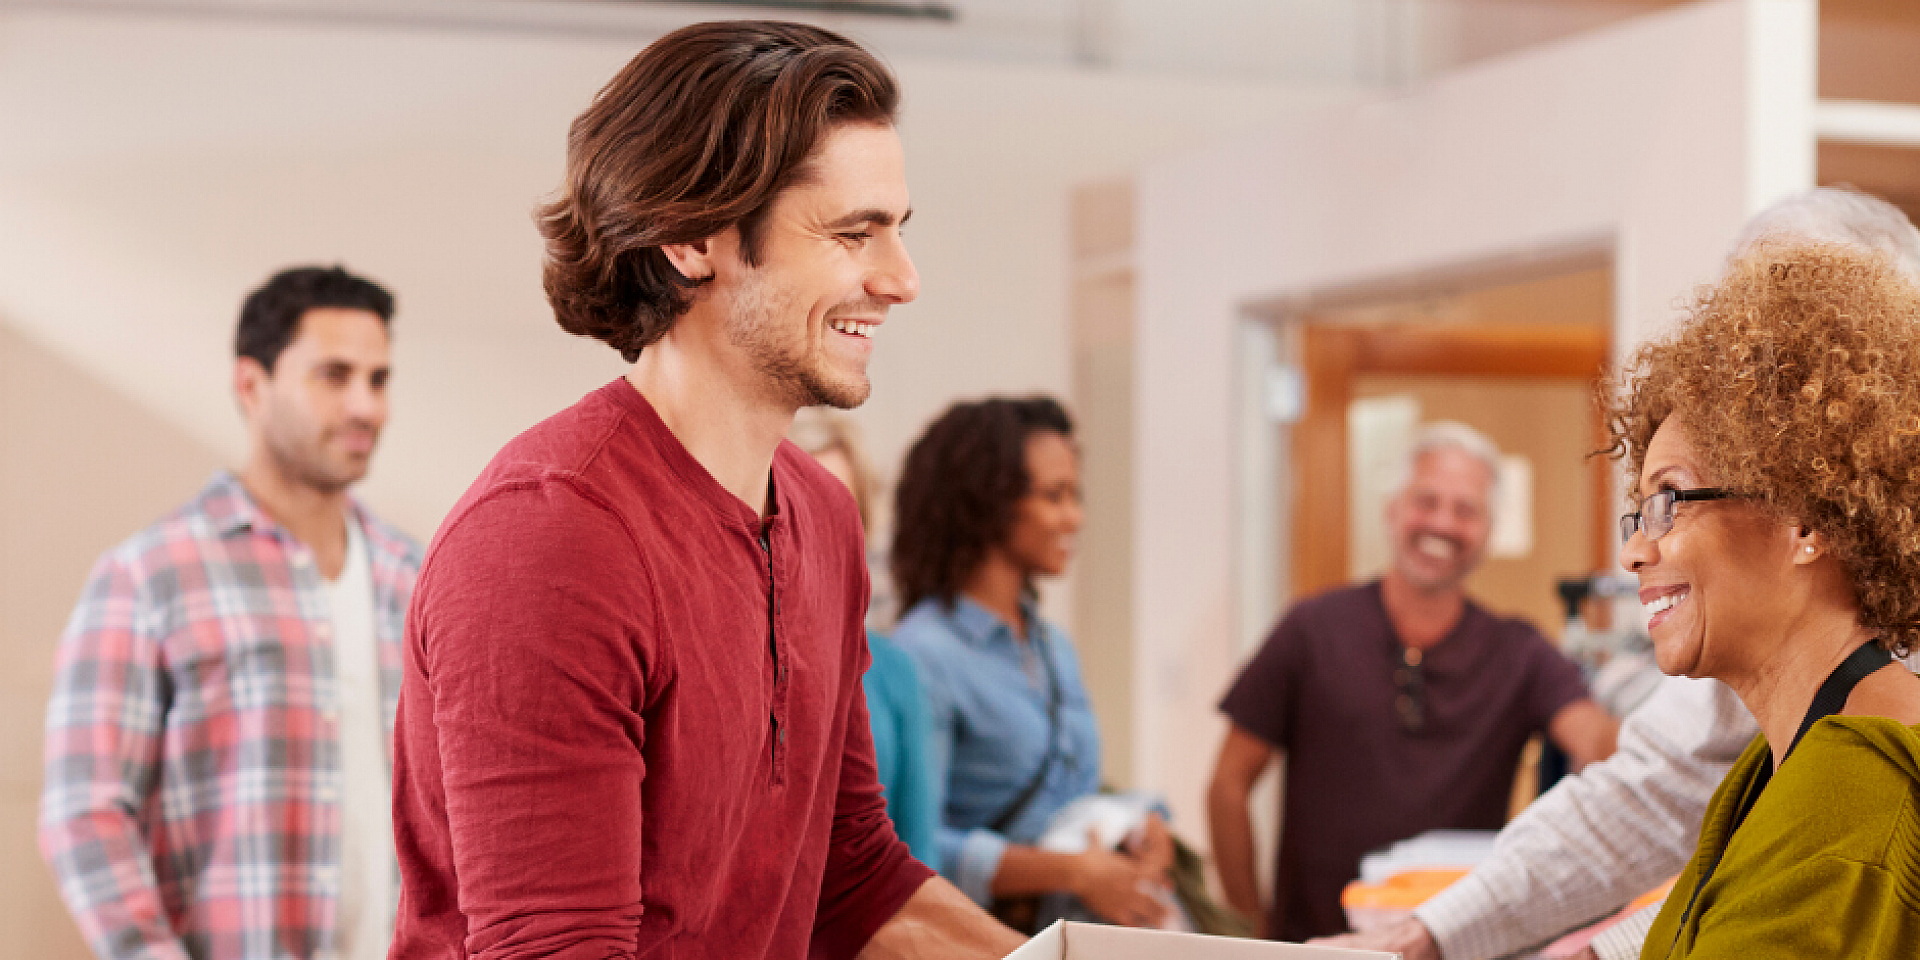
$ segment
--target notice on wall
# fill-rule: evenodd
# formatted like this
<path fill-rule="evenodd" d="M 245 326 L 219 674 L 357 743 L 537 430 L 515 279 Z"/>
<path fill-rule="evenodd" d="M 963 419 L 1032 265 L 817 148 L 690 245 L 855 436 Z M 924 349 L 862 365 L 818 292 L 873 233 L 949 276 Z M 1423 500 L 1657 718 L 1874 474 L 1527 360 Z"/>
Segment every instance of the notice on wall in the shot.
<path fill-rule="evenodd" d="M 1519 455 L 1502 455 L 1498 496 L 1499 502 L 1494 505 L 1495 519 L 1487 554 L 1495 558 L 1511 558 L 1524 557 L 1532 553 L 1534 545 L 1533 503 L 1534 499 L 1534 468 L 1529 458 Z"/>

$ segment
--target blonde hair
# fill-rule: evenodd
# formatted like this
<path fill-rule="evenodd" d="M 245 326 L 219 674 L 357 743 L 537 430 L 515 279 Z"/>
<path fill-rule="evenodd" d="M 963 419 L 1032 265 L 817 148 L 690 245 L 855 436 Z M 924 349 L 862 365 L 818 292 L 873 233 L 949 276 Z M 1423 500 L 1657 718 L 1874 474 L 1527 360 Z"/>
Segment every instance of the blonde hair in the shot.
<path fill-rule="evenodd" d="M 844 412 L 821 406 L 812 406 L 799 409 L 789 430 L 789 439 L 808 454 L 817 457 L 832 452 L 838 452 L 845 457 L 852 469 L 852 492 L 864 527 L 871 531 L 874 520 L 873 511 L 876 492 L 876 481 L 867 456 L 858 424 Z"/>

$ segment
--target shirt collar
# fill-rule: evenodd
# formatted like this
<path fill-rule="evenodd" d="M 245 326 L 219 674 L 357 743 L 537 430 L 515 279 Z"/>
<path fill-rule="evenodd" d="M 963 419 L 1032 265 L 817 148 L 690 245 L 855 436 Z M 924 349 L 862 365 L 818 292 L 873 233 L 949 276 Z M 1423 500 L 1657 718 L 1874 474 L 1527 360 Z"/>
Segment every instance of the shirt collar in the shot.
<path fill-rule="evenodd" d="M 997 615 L 962 593 L 955 596 L 951 611 L 947 617 L 958 635 L 974 645 L 986 645 L 999 638 L 1011 643 L 1013 639 L 1012 628 Z M 1020 610 L 1036 640 L 1043 629 L 1035 607 L 1029 599 L 1021 598 Z"/>
<path fill-rule="evenodd" d="M 200 507 L 222 537 L 246 530 L 272 531 L 279 525 L 259 507 L 233 471 L 222 469 L 215 474 L 201 493 Z M 370 552 L 375 548 L 374 532 L 366 529 L 368 516 L 357 499 L 348 495 L 348 509 L 350 517 L 358 521 L 368 539 L 367 545 Z"/>
<path fill-rule="evenodd" d="M 221 536 L 264 525 L 265 516 L 247 493 L 236 475 L 227 470 L 221 470 L 209 481 L 201 496 L 201 508 Z"/>

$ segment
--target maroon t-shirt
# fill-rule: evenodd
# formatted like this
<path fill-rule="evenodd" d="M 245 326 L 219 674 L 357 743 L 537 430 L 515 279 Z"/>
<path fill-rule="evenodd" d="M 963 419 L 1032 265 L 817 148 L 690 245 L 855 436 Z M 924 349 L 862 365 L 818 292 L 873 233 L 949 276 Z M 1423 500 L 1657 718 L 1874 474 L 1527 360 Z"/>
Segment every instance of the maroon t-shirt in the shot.
<path fill-rule="evenodd" d="M 394 748 L 395 824 L 403 887 L 392 958 L 851 958 L 932 873 L 911 858 L 884 814 L 860 680 L 865 667 L 866 560 L 854 504 L 842 486 L 797 448 L 782 443 L 771 467 L 777 514 L 766 523 L 704 471 L 628 383 L 619 379 L 507 444 L 449 515 L 427 556 L 407 623 L 405 672 Z"/>
<path fill-rule="evenodd" d="M 1281 839 L 1269 927 L 1280 940 L 1301 940 L 1347 930 L 1339 896 L 1365 853 L 1432 829 L 1498 829 L 1504 822 L 1519 757 L 1526 740 L 1587 691 L 1577 667 L 1525 620 L 1496 618 L 1469 601 L 1456 629 L 1424 653 L 1425 718 L 1419 733 L 1409 733 L 1394 705 L 1402 652 L 1375 582 L 1318 595 L 1291 608 L 1220 704 L 1233 723 L 1284 752 L 1286 758 Z"/>

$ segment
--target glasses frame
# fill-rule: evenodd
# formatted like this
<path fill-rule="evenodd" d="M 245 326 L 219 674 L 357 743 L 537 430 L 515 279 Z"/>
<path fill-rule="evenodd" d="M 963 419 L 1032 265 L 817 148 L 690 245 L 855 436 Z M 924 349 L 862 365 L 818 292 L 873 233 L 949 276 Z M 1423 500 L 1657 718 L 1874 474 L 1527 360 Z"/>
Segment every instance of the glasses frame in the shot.
<path fill-rule="evenodd" d="M 1679 503 L 1709 501 L 1733 498 L 1737 494 L 1724 488 L 1702 487 L 1689 489 L 1664 489 L 1640 500 L 1640 509 L 1623 515 L 1619 518 L 1619 529 L 1623 545 L 1629 542 L 1636 531 L 1642 533 L 1648 542 L 1657 541 L 1672 529 Z M 1647 514 L 1652 514 L 1655 519 L 1650 519 Z"/>

